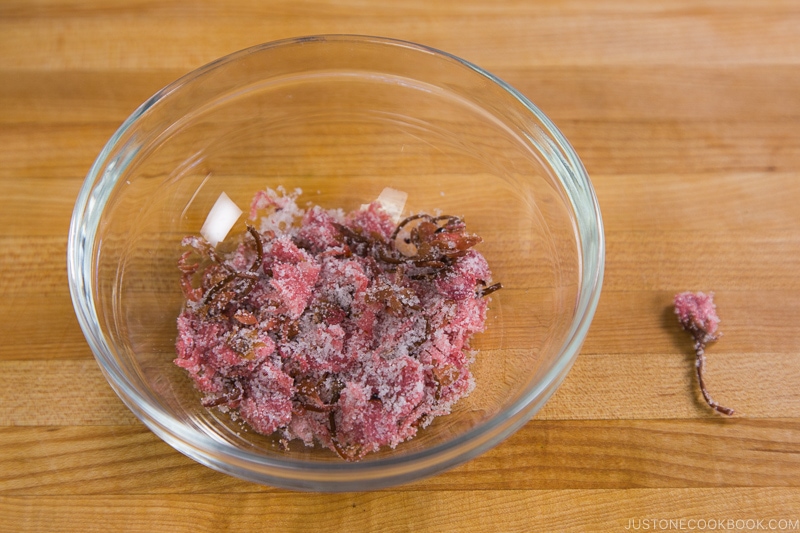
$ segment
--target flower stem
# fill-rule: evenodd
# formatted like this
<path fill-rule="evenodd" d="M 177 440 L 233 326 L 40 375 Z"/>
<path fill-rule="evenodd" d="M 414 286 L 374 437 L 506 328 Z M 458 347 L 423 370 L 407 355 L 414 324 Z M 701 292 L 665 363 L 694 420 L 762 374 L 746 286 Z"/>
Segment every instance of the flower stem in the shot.
<path fill-rule="evenodd" d="M 696 366 L 698 382 L 703 396 L 708 405 L 720 413 L 730 416 L 734 415 L 734 410 L 720 405 L 712 399 L 705 385 L 704 379 L 705 361 L 704 349 L 705 347 L 703 343 L 699 341 L 695 342 L 696 360 Z"/>

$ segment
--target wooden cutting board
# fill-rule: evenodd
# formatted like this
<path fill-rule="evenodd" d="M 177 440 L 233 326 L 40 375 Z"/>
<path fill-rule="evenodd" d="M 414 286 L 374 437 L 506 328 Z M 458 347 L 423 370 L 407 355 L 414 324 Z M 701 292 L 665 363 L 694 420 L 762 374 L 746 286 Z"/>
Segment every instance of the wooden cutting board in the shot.
<path fill-rule="evenodd" d="M 389 531 L 451 531 L 800 530 L 800 72 L 800 7 L 793 0 L 688 0 L 404 1 L 127 1 L 9 0 L 0 2 L 0 343 L 0 530 L 5 531 Z M 501 445 L 477 459 L 434 478 L 384 491 L 330 495 L 297 493 L 249 484 L 210 470 L 182 456 L 147 430 L 121 403 L 104 380 L 78 327 L 68 294 L 65 255 L 69 218 L 81 182 L 104 142 L 133 109 L 167 82 L 219 56 L 265 41 L 315 33 L 358 33 L 400 38 L 431 45 L 473 61 L 511 83 L 547 113 L 573 143 L 593 179 L 605 220 L 607 241 L 606 278 L 599 309 L 581 354 L 562 387 L 534 420 Z M 673 294 L 683 290 L 715 291 L 724 337 L 708 349 L 708 383 L 714 398 L 738 411 L 732 419 L 721 417 L 705 407 L 694 380 L 691 344 L 669 308 Z"/>

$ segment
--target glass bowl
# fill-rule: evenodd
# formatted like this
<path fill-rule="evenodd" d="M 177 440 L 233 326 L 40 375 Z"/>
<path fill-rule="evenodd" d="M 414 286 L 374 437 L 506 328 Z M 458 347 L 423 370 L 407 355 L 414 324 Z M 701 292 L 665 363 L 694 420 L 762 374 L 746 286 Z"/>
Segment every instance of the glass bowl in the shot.
<path fill-rule="evenodd" d="M 208 467 L 255 482 L 294 489 L 328 491 L 368 490 L 415 480 L 464 462 L 493 447 L 528 421 L 542 406 L 566 376 L 587 333 L 599 296 L 603 277 L 604 245 L 601 216 L 591 183 L 577 155 L 549 119 L 520 93 L 484 70 L 452 55 L 408 42 L 361 36 L 315 36 L 264 44 L 232 54 L 196 70 L 159 91 L 132 114 L 106 144 L 91 169 L 77 199 L 69 233 L 68 266 L 70 289 L 79 322 L 102 371 L 119 397 L 154 433 L 179 451 Z M 326 449 L 294 443 L 283 450 L 275 438 L 256 434 L 214 409 L 205 409 L 188 375 L 175 365 L 176 318 L 184 304 L 177 265 L 183 236 L 196 234 L 222 191 L 246 211 L 255 192 L 280 186 L 304 191 L 299 201 L 349 211 L 374 200 L 386 186 L 409 193 L 405 213 L 440 212 L 462 216 L 483 241 L 478 247 L 504 288 L 492 295 L 485 332 L 473 339 L 475 390 L 410 441 L 347 463 Z"/>

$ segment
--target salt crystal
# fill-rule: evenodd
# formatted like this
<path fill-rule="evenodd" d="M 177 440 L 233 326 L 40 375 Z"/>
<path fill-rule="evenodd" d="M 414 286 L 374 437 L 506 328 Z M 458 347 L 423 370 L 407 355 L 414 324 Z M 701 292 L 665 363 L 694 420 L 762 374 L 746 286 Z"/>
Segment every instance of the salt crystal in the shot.
<path fill-rule="evenodd" d="M 385 187 L 376 200 L 390 218 L 395 225 L 400 221 L 408 196 L 407 192 L 402 191 L 388 187 Z M 362 204 L 361 209 L 367 209 L 370 204 Z"/>
<path fill-rule="evenodd" d="M 230 230 L 239 218 L 243 212 L 230 198 L 225 192 L 222 192 L 209 212 L 205 221 L 200 231 L 201 235 L 214 247 L 227 236 Z"/>

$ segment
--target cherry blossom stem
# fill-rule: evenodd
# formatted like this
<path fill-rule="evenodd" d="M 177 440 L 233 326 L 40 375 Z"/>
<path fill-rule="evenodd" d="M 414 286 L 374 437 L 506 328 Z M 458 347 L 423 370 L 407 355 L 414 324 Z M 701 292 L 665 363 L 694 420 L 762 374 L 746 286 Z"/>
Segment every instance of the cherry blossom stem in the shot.
<path fill-rule="evenodd" d="M 704 380 L 705 361 L 704 350 L 704 344 L 699 341 L 695 343 L 696 357 L 696 366 L 698 382 L 703 396 L 708 405 L 720 413 L 730 416 L 734 415 L 734 410 L 720 405 L 712 399 L 706 388 Z"/>

